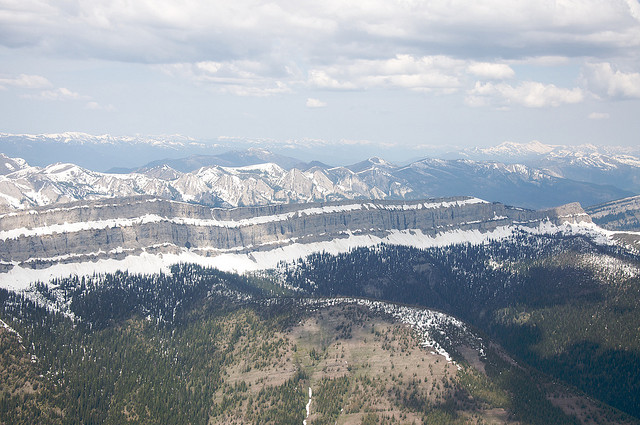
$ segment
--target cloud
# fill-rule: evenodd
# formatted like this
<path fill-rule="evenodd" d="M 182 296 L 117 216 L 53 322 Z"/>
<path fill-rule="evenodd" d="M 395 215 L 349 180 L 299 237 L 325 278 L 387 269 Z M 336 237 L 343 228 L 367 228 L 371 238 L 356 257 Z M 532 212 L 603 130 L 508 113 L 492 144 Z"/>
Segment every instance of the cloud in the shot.
<path fill-rule="evenodd" d="M 115 107 L 111 104 L 107 105 L 102 105 L 97 102 L 93 101 L 90 101 L 85 104 L 85 109 L 92 110 L 101 110 L 110 112 L 115 111 Z"/>
<path fill-rule="evenodd" d="M 43 91 L 37 94 L 30 94 L 22 96 L 25 98 L 40 100 L 56 101 L 79 100 L 87 99 L 87 97 L 63 87 L 60 88 Z"/>
<path fill-rule="evenodd" d="M 515 73 L 511 67 L 505 64 L 481 62 L 474 62 L 467 67 L 467 71 L 475 76 L 487 79 L 509 79 L 514 77 Z"/>
<path fill-rule="evenodd" d="M 308 83 L 313 86 L 321 88 L 334 89 L 357 89 L 356 85 L 350 82 L 346 81 L 341 82 L 329 75 L 329 71 L 330 72 L 336 73 L 337 69 L 335 66 L 332 70 L 322 70 L 316 69 L 309 71 Z"/>
<path fill-rule="evenodd" d="M 58 60 L 97 58 L 103 61 L 150 64 L 168 75 L 190 81 L 214 91 L 243 96 L 264 96 L 293 92 L 300 87 L 336 90 L 394 89 L 438 93 L 468 93 L 467 103 L 473 105 L 490 104 L 540 107 L 580 101 L 585 93 L 580 89 L 564 89 L 555 84 L 526 82 L 473 87 L 475 80 L 486 82 L 516 79 L 514 64 L 530 67 L 547 66 L 570 68 L 586 58 L 606 64 L 625 58 L 640 60 L 633 52 L 640 51 L 640 8 L 636 0 L 530 1 L 490 0 L 395 0 L 299 2 L 288 0 L 274 0 L 267 2 L 210 0 L 62 1 L 22 0 L 10 2 L 0 13 L 0 44 L 13 52 L 24 52 Z M 589 91 L 608 97 L 638 97 L 638 74 L 604 69 L 589 70 Z M 43 77 L 23 75 L 18 79 L 0 78 L 0 87 L 48 88 L 53 86 Z M 53 89 L 40 93 L 43 99 L 74 99 L 74 92 Z"/>
<path fill-rule="evenodd" d="M 195 83 L 210 86 L 213 90 L 242 95 L 264 96 L 293 91 L 293 87 L 305 85 L 315 88 L 335 90 L 357 90 L 375 88 L 394 88 L 421 91 L 439 90 L 445 92 L 454 91 L 462 86 L 460 79 L 463 75 L 467 62 L 444 56 L 432 56 L 416 57 L 409 55 L 399 55 L 386 59 L 364 59 L 349 61 L 309 70 L 306 79 L 295 65 L 283 66 L 267 62 L 251 61 L 230 61 L 226 62 L 208 61 L 193 63 L 180 63 L 157 66 L 168 75 L 189 79 Z"/>
<path fill-rule="evenodd" d="M 630 13 L 639 23 L 640 21 L 640 3 L 636 0 L 625 0 L 629 8 Z"/>
<path fill-rule="evenodd" d="M 640 73 L 636 72 L 625 73 L 616 69 L 609 63 L 600 63 L 596 64 L 587 64 L 583 70 L 582 77 L 588 88 L 596 94 L 602 97 L 617 98 L 640 98 Z"/>
<path fill-rule="evenodd" d="M 308 98 L 306 102 L 306 106 L 309 108 L 321 108 L 326 106 L 328 105 L 324 102 L 318 99 L 312 98 Z"/>
<path fill-rule="evenodd" d="M 610 115 L 607 113 L 591 112 L 588 116 L 589 119 L 594 120 L 605 120 L 610 118 Z"/>
<path fill-rule="evenodd" d="M 168 63 L 251 59 L 287 52 L 314 66 L 341 58 L 385 58 L 398 52 L 419 56 L 438 54 L 481 60 L 488 57 L 517 59 L 522 57 L 545 56 L 599 57 L 640 47 L 637 0 L 543 1 L 478 0 L 471 3 L 463 0 L 396 0 L 299 2 L 284 0 L 257 3 L 251 0 L 145 0 L 116 2 L 108 0 L 45 2 L 41 0 L 22 0 L 4 8 L 0 21 L 0 44 L 13 48 L 36 48 L 48 54 L 80 58 L 91 57 L 110 60 L 151 63 Z"/>
<path fill-rule="evenodd" d="M 256 61 L 230 61 L 226 62 L 208 61 L 193 63 L 179 63 L 157 66 L 165 73 L 171 76 L 185 78 L 197 84 L 208 86 L 213 90 L 244 96 L 265 96 L 292 91 L 284 81 L 294 73 L 290 68 L 281 68 L 273 67 L 268 64 Z"/>
<path fill-rule="evenodd" d="M 528 65 L 536 66 L 553 67 L 569 65 L 571 61 L 571 58 L 567 56 L 533 56 L 529 57 L 525 57 L 507 61 L 509 64 Z"/>
<path fill-rule="evenodd" d="M 579 88 L 568 89 L 564 88 L 559 88 L 552 84 L 544 84 L 539 82 L 527 81 L 521 83 L 517 86 L 502 83 L 500 84 L 476 82 L 475 87 L 467 93 L 466 103 L 470 106 L 483 106 L 496 105 L 500 106 L 519 105 L 532 108 L 538 108 L 551 106 L 555 107 L 565 104 L 571 104 L 578 103 L 584 100 L 584 92 Z"/>
<path fill-rule="evenodd" d="M 37 75 L 33 75 L 21 74 L 16 77 L 0 77 L 0 88 L 5 88 L 8 86 L 21 88 L 26 89 L 39 89 L 49 87 L 51 86 L 51 83 L 44 77 Z"/>
<path fill-rule="evenodd" d="M 21 74 L 17 76 L 0 77 L 0 89 L 4 89 L 11 87 L 29 91 L 22 91 L 20 97 L 28 99 L 51 101 L 85 100 L 90 98 L 64 87 L 56 88 L 51 88 L 47 90 L 42 90 L 46 88 L 52 87 L 52 83 L 45 77 L 38 75 Z M 87 102 L 86 109 L 105 109 L 96 102 Z M 40 90 L 40 91 L 34 94 L 34 90 Z"/>
<path fill-rule="evenodd" d="M 422 91 L 427 91 L 435 89 L 458 89 L 461 85 L 459 78 L 465 62 L 444 56 L 430 56 L 416 57 L 409 55 L 398 55 L 392 58 L 376 60 L 367 60 L 363 59 L 341 63 L 319 69 L 314 69 L 309 72 L 308 84 L 321 88 L 340 89 L 366 89 L 379 87 L 408 89 Z"/>

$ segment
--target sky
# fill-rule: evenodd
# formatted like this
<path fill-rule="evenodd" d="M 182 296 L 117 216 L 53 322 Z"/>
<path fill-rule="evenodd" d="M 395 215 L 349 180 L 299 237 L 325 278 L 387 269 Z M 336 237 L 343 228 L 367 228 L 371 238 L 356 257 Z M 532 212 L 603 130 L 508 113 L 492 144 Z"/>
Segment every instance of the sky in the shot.
<path fill-rule="evenodd" d="M 204 140 L 232 138 L 306 144 L 325 151 L 333 146 L 356 146 L 375 154 L 377 150 L 401 151 L 408 157 L 434 146 L 491 146 L 507 141 L 523 143 L 536 140 L 549 144 L 639 145 L 640 125 L 640 3 L 636 0 L 369 0 L 274 0 L 0 0 L 0 132 L 37 134 L 75 131 L 93 134 L 132 135 L 178 134 Z"/>

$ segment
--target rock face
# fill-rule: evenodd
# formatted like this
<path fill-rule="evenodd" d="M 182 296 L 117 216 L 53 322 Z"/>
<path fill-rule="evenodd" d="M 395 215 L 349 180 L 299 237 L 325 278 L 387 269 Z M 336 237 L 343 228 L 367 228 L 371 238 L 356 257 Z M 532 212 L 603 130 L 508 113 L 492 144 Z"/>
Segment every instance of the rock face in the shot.
<path fill-rule="evenodd" d="M 291 203 L 332 202 L 357 199 L 412 200 L 463 194 L 477 196 L 481 198 L 536 209 L 577 201 L 584 205 L 592 205 L 633 195 L 630 191 L 583 181 L 575 181 L 560 177 L 556 173 L 517 164 L 463 160 L 422 159 L 405 166 L 397 166 L 376 157 L 347 167 L 330 167 L 323 164 L 298 164 L 299 168 L 292 166 L 292 159 L 279 161 L 284 167 L 275 163 L 255 163 L 251 165 L 233 166 L 208 165 L 185 172 L 161 163 L 124 174 L 100 173 L 69 163 L 52 164 L 45 167 L 31 167 L 24 160 L 10 158 L 0 154 L 0 211 L 11 211 L 65 203 L 145 195 L 183 202 L 196 203 L 212 207 L 235 207 Z M 206 157 L 187 159 L 173 165 L 207 164 Z M 253 160 L 278 159 L 264 151 L 258 155 L 254 152 L 250 155 Z M 226 157 L 242 164 L 250 158 L 234 155 Z"/>
<path fill-rule="evenodd" d="M 545 220 L 558 225 L 567 222 L 591 222 L 578 203 L 550 210 L 535 211 L 509 207 L 468 197 L 445 198 L 417 201 L 349 201 L 320 204 L 286 204 L 246 208 L 220 209 L 150 197 L 131 197 L 89 202 L 80 202 L 9 213 L 0 216 L 0 257 L 2 272 L 17 266 L 29 268 L 43 268 L 59 263 L 84 262 L 107 258 L 117 259 L 142 253 L 171 253 L 189 251 L 202 256 L 214 256 L 224 253 L 243 253 L 268 250 L 296 243 L 303 244 L 337 239 L 355 235 L 372 235 L 383 237 L 394 231 L 419 231 L 430 236 L 458 230 L 492 231 L 500 226 L 519 225 L 535 227 Z"/>
<path fill-rule="evenodd" d="M 629 230 L 636 231 L 640 230 L 640 196 L 631 197 L 606 203 L 588 208 L 587 211 L 592 218 L 594 222 L 600 226 L 609 230 L 618 231 Z"/>

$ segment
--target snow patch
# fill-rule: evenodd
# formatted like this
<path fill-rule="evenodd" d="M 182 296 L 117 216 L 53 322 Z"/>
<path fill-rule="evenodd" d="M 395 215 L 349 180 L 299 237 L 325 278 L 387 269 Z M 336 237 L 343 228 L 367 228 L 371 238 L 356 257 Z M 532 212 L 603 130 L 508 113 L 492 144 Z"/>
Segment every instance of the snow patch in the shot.
<path fill-rule="evenodd" d="M 307 420 L 310 415 L 311 406 L 312 396 L 312 390 L 310 386 L 308 389 L 308 395 L 309 397 L 308 402 L 306 405 L 306 417 L 303 421 L 303 425 L 307 425 Z"/>
<path fill-rule="evenodd" d="M 346 232 L 342 238 L 310 243 L 302 243 L 291 240 L 288 245 L 270 249 L 239 252 L 231 250 L 207 249 L 196 250 L 176 247 L 176 253 L 153 253 L 145 252 L 135 255 L 129 255 L 122 259 L 103 259 L 78 263 L 56 264 L 46 268 L 34 269 L 17 265 L 7 272 L 0 274 L 0 287 L 16 291 L 25 291 L 35 281 L 48 282 L 54 278 L 67 277 L 71 275 L 85 276 L 97 273 L 111 273 L 121 270 L 127 270 L 132 273 L 151 274 L 160 272 L 169 273 L 172 265 L 178 263 L 193 263 L 229 272 L 244 273 L 276 268 L 280 262 L 291 262 L 315 253 L 322 252 L 335 255 L 348 252 L 353 249 L 363 247 L 372 247 L 383 243 L 393 245 L 407 246 L 423 249 L 468 243 L 476 245 L 513 236 L 515 232 L 523 231 L 535 234 L 553 234 L 560 233 L 585 235 L 602 244 L 614 244 L 613 235 L 616 233 L 604 230 L 592 223 L 568 223 L 558 226 L 547 220 L 532 228 L 524 224 L 519 225 L 499 226 L 492 231 L 484 232 L 477 230 L 457 230 L 444 231 L 433 236 L 425 234 L 420 230 L 388 230 L 384 236 Z M 199 255 L 197 251 L 205 252 L 207 256 Z"/>
<path fill-rule="evenodd" d="M 22 343 L 22 336 L 14 329 L 7 324 L 7 323 L 0 319 L 0 327 L 1 327 L 7 330 L 7 331 L 16 335 L 19 343 Z"/>

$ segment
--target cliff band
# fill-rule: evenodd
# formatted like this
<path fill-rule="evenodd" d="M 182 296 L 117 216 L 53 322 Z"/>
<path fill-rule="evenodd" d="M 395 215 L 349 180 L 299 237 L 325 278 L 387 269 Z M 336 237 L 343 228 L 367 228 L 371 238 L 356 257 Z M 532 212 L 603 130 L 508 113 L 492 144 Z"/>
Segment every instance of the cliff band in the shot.
<path fill-rule="evenodd" d="M 93 261 L 106 258 L 117 259 L 146 252 L 154 254 L 188 252 L 209 258 L 225 253 L 251 253 L 274 249 L 292 244 L 308 244 L 362 235 L 368 235 L 383 238 L 393 232 L 418 232 L 431 237 L 453 231 L 469 231 L 490 232 L 501 226 L 517 225 L 535 227 L 544 221 L 559 225 L 565 222 L 591 222 L 577 203 L 545 211 L 524 210 L 469 197 L 446 198 L 417 201 L 350 201 L 322 204 L 291 204 L 229 209 L 212 208 L 150 197 L 131 197 L 37 208 L 25 211 L 8 213 L 0 216 L 0 268 L 4 273 L 16 266 L 34 269 L 49 267 L 54 264 Z"/>

